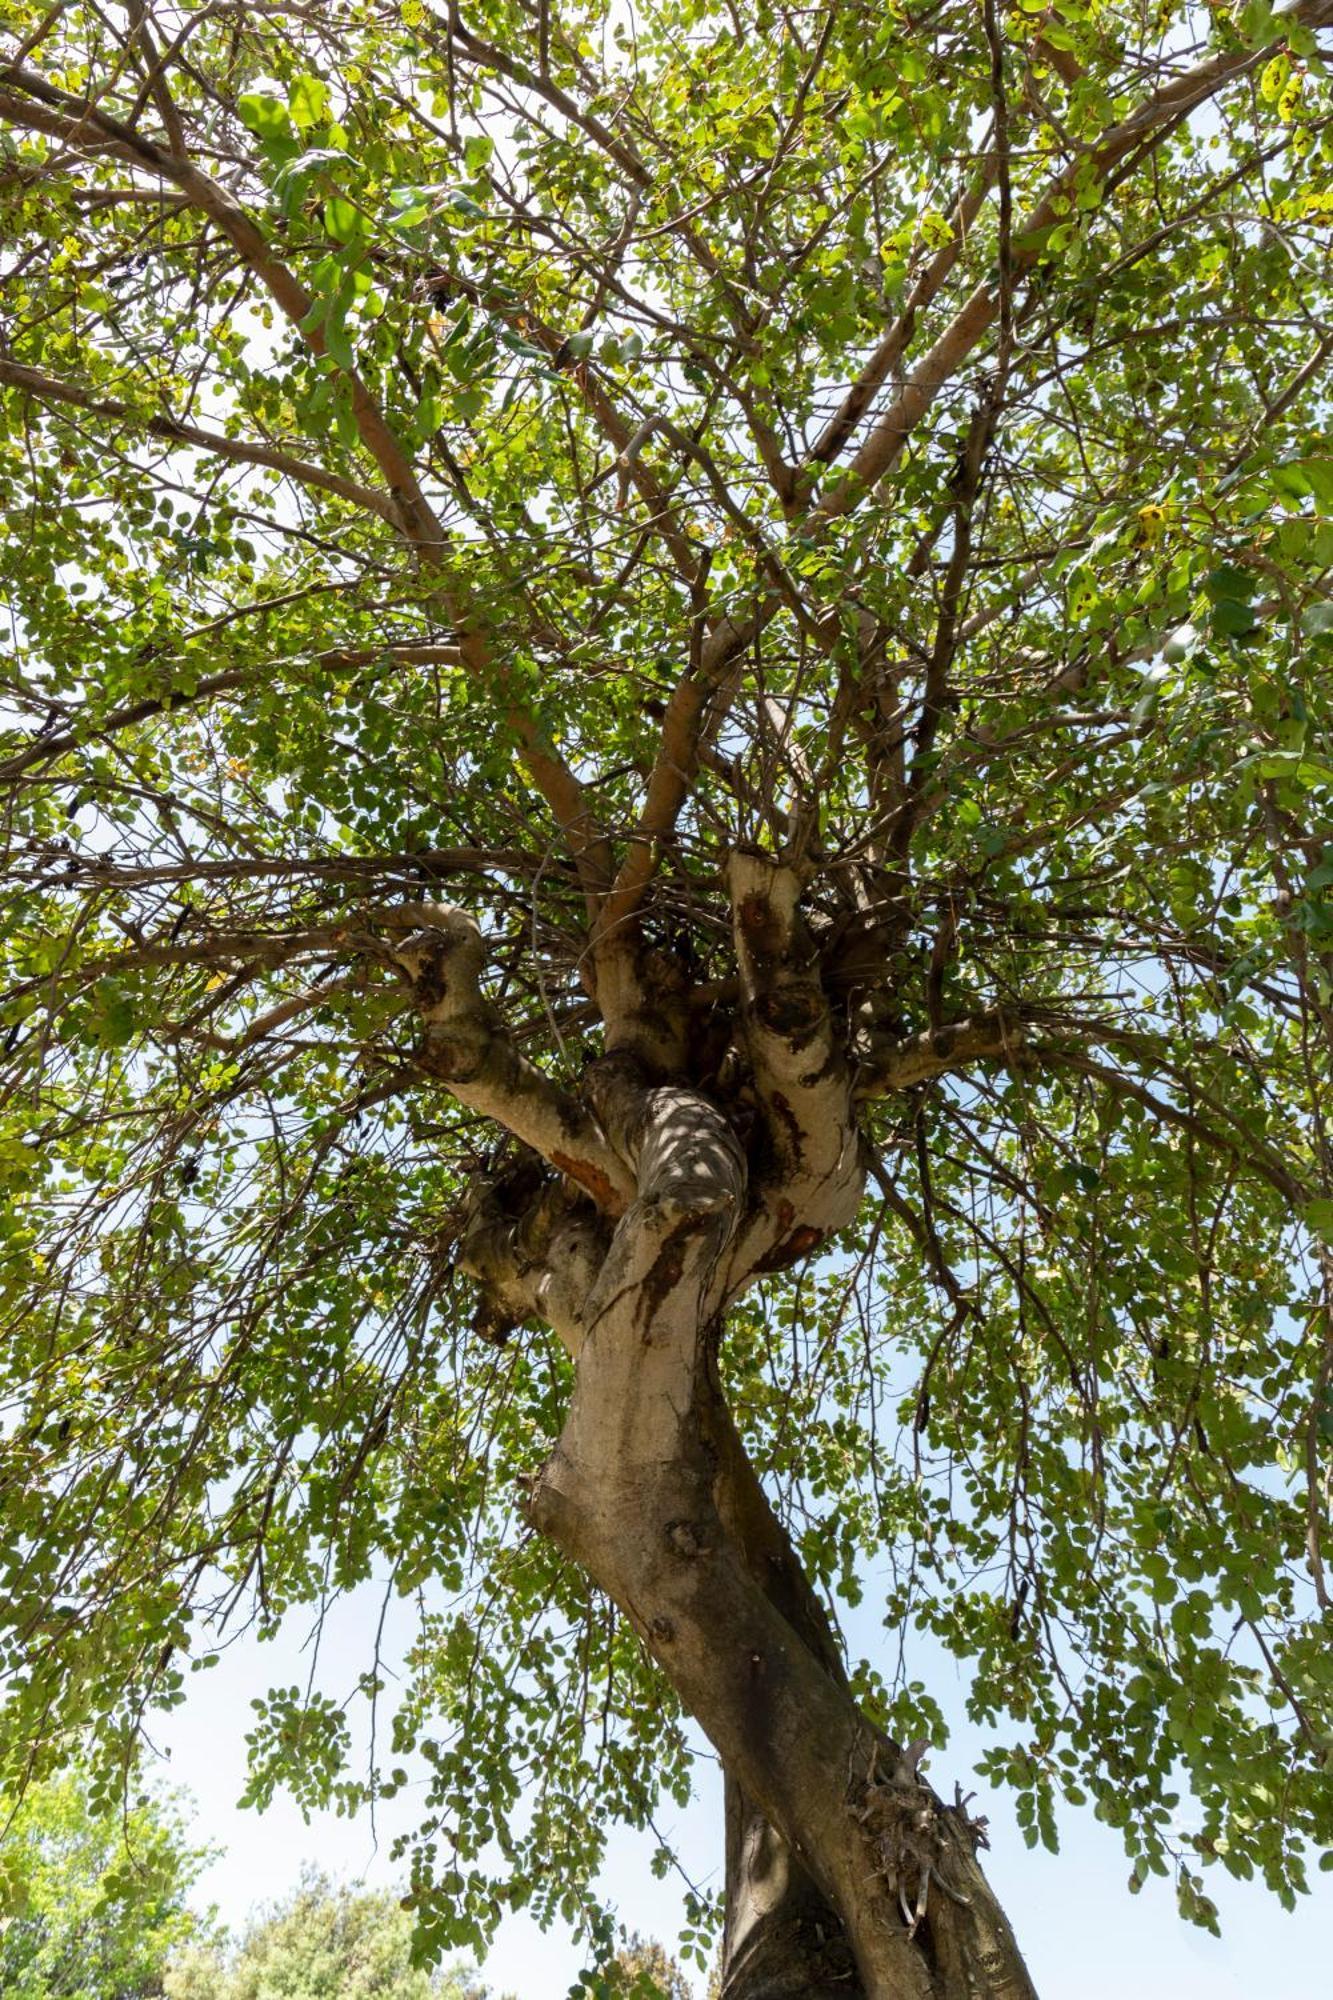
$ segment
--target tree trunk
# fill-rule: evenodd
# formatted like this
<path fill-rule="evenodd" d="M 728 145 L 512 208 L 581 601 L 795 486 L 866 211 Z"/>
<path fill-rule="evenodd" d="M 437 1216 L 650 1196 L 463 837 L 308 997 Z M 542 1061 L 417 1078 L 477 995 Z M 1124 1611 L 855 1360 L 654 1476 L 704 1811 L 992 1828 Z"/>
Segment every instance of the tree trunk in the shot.
<path fill-rule="evenodd" d="M 811 1878 L 793 1859 L 786 1843 L 734 1780 L 726 1779 L 726 1910 L 722 1957 L 721 2000 L 862 2000 L 864 1992 L 843 1924 Z"/>
<path fill-rule="evenodd" d="M 586 1306 L 573 1395 L 563 1434 L 531 1496 L 532 1519 L 619 1604 L 717 1750 L 733 1789 L 730 1850 L 736 1891 L 728 1922 L 729 1991 L 745 2000 L 778 2000 L 799 1990 L 838 1992 L 840 1941 L 822 1919 L 823 1904 L 838 1914 L 865 2000 L 1035 2000 L 1006 1922 L 978 1869 L 966 1816 L 940 1803 L 918 1777 L 914 1758 L 884 1741 L 857 1711 L 822 1633 L 815 1600 L 721 1409 L 713 1367 L 720 1271 L 741 1213 L 746 1165 L 731 1131 L 717 1109 L 687 1090 L 637 1087 L 623 1065 L 604 1079 L 599 1108 L 614 1143 L 636 1160 L 639 1194 L 619 1224 Z"/>
<path fill-rule="evenodd" d="M 726 1777 L 726 1912 L 722 1960 L 721 2000 L 858 2000 L 863 1993 L 843 1922 L 780 1835 L 734 1779 Z M 727 1409 L 715 1369 L 709 1366 L 703 1410 L 705 1437 L 716 1467 L 715 1499 L 727 1529 L 740 1543 L 751 1576 L 828 1673 L 841 1687 L 846 1684 L 842 1655 L 830 1622 L 760 1484 Z"/>
<path fill-rule="evenodd" d="M 789 1571 L 771 1595 L 755 1581 L 746 1549 L 724 1519 L 706 1424 L 694 1416 L 678 1453 L 645 1457 L 625 1449 L 626 1431 L 596 1467 L 561 1456 L 534 1497 L 534 1517 L 622 1607 L 718 1751 L 729 1779 L 728 1910 L 724 1993 L 728 2000 L 789 2000 L 789 1996 L 862 1994 L 866 2000 L 1033 2000 L 1033 1991 L 1007 1925 L 982 1877 L 964 1815 L 941 1804 L 919 1780 L 913 1759 L 875 1734 L 842 1685 L 773 1600 L 794 1583 Z"/>

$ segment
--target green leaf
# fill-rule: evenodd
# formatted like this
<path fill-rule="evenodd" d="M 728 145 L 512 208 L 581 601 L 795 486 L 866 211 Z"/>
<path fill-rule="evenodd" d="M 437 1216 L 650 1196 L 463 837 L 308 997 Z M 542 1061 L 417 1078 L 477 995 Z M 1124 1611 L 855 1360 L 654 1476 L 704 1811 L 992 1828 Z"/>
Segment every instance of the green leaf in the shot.
<path fill-rule="evenodd" d="M 369 232 L 368 220 L 354 202 L 339 194 L 333 194 L 326 198 L 324 206 L 324 224 L 330 236 L 343 245 L 357 245 L 365 240 Z"/>
<path fill-rule="evenodd" d="M 1312 788 L 1333 784 L 1333 766 L 1297 751 L 1268 753 L 1247 761 L 1260 777 L 1272 779 L 1285 779 L 1306 788 Z"/>
<path fill-rule="evenodd" d="M 1206 594 L 1215 605 L 1221 602 L 1249 603 L 1258 585 L 1258 578 L 1254 572 L 1232 564 L 1222 564 L 1213 569 L 1205 578 L 1203 586 Z"/>
<path fill-rule="evenodd" d="M 345 279 L 330 301 L 321 327 L 326 351 L 343 371 L 349 374 L 355 372 L 355 356 L 346 324 L 347 316 L 355 295 L 351 282 Z"/>
<path fill-rule="evenodd" d="M 299 76 L 292 82 L 288 94 L 288 107 L 293 124 L 302 132 L 326 121 L 330 106 L 330 93 L 327 85 L 317 76 L 307 73 Z"/>
<path fill-rule="evenodd" d="M 289 163 L 301 149 L 286 106 L 280 99 L 266 93 L 248 93 L 238 98 L 237 111 L 244 125 L 258 137 L 268 158 L 279 166 Z"/>
<path fill-rule="evenodd" d="M 1328 1244 L 1333 1244 L 1333 1199 L 1321 1198 L 1308 1204 L 1302 1211 L 1302 1219 L 1310 1230 Z"/>
<path fill-rule="evenodd" d="M 1222 597 L 1215 599 L 1210 616 L 1210 625 L 1214 631 L 1225 636 L 1241 638 L 1253 635 L 1260 628 L 1250 603 Z"/>

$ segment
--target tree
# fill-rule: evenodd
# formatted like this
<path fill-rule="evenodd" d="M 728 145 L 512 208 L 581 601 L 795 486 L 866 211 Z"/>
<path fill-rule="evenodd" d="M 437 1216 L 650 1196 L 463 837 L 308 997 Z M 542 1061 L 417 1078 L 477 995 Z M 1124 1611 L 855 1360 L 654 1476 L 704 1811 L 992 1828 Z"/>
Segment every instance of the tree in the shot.
<path fill-rule="evenodd" d="M 680 1968 L 658 1942 L 633 1933 L 618 1952 L 613 1962 L 620 1981 L 616 1992 L 632 1996 L 632 2000 L 691 2000 L 690 1989 Z"/>
<path fill-rule="evenodd" d="M 919 1769 L 943 1719 L 909 1664 L 915 1628 L 971 1662 L 971 1701 L 1030 1838 L 1054 1844 L 1060 1801 L 1088 1801 L 1123 1834 L 1135 1882 L 1174 1873 L 1185 1914 L 1212 1923 L 1204 1867 L 1259 1874 L 1289 1900 L 1333 1832 L 1325 1545 L 1333 1410 L 1329 513 L 1329 0 L 828 5 L 381 0 L 53 9 L 19 0 L 0 82 L 7 328 L 1 364 L 13 654 L 5 685 L 5 1307 L 8 1740 L 29 1757 L 68 1727 L 132 1732 L 241 1617 L 262 1625 L 376 1576 L 423 1601 L 422 1637 L 375 1769 L 352 1771 L 346 1706 L 311 1682 L 260 1703 L 251 1787 L 355 1806 L 426 1762 L 432 1814 L 410 1864 L 422 1949 L 481 1948 L 504 1906 L 582 1922 L 603 1964 L 615 1935 L 589 1888 L 609 1829 L 688 1789 L 692 1717 L 726 1767 L 725 1995 L 1027 1996 L 1032 1986 L 978 1861 L 985 1825 Z M 884 1616 L 908 1668 L 845 1658 L 835 1612 L 890 1561 Z M 714 1909 L 695 1896 L 690 1947 L 703 1960 Z M 386 1681 L 369 1644 L 362 1694 L 378 1715 Z"/>
<path fill-rule="evenodd" d="M 189 1845 L 173 1804 L 145 1791 L 130 1799 L 100 1796 L 82 1778 L 70 1774 L 27 1788 L 20 1803 L 5 1803 L 0 1850 L 0 1989 L 12 2000 L 135 2000 L 160 1993 L 168 1958 L 198 1927 L 185 1902 L 206 1856 Z"/>
<path fill-rule="evenodd" d="M 484 1990 L 458 1969 L 431 1972 L 412 1963 L 412 1922 L 395 1897 L 385 1892 L 348 1889 L 315 1872 L 307 1872 L 294 1893 L 256 1916 L 233 1953 L 215 1944 L 182 1954 L 170 1968 L 165 1984 L 166 2000 L 263 2000 L 278 1994 L 285 2000 L 485 2000 Z"/>

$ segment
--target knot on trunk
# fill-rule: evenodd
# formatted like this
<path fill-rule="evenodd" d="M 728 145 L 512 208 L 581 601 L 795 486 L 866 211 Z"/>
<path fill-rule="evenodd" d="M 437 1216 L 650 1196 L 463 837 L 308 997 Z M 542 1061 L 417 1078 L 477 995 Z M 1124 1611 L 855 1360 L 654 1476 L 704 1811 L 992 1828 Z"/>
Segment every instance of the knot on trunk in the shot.
<path fill-rule="evenodd" d="M 693 1558 L 705 1552 L 710 1544 L 706 1526 L 702 1523 L 682 1518 L 668 1523 L 665 1532 L 665 1537 L 670 1548 L 677 1554 L 687 1558 Z"/>
<path fill-rule="evenodd" d="M 799 1050 L 824 1027 L 827 1005 L 822 989 L 812 977 L 808 984 L 798 985 L 792 984 L 758 995 L 753 1004 L 754 1017 L 765 1030 L 787 1041 L 793 1051 Z"/>

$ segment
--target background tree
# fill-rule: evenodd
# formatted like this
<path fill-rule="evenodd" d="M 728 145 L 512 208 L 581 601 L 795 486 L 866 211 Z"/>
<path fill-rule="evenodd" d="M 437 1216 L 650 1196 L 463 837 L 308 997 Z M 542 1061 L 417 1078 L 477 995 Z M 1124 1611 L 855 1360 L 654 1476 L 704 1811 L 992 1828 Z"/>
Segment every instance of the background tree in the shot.
<path fill-rule="evenodd" d="M 307 1871 L 291 1895 L 256 1915 L 233 1951 L 214 1941 L 176 1956 L 163 1987 L 168 2000 L 265 2000 L 277 1994 L 284 2000 L 486 2000 L 485 1990 L 462 1968 L 428 1970 L 412 1962 L 413 1923 L 397 1898 L 387 1892 L 358 1890 L 335 1884 L 317 1871 Z"/>
<path fill-rule="evenodd" d="M 20 1802 L 3 1802 L 3 1832 L 0 1836 L 0 1990 L 11 2000 L 134 2000 L 163 1993 L 163 1976 L 170 1956 L 200 1928 L 185 1902 L 207 1856 L 191 1845 L 173 1803 L 141 1790 L 133 1798 L 100 1796 L 74 1774 L 27 1787 Z"/>
<path fill-rule="evenodd" d="M 616 1954 L 614 1966 L 620 1982 L 614 1989 L 617 1994 L 629 1996 L 629 2000 L 691 2000 L 691 1989 L 679 1967 L 659 1942 L 633 1933 Z"/>
<path fill-rule="evenodd" d="M 35 1768 L 71 1726 L 122 1742 L 228 1631 L 377 1577 L 422 1599 L 421 1639 L 391 1722 L 368 1640 L 376 1769 L 352 1772 L 343 1691 L 272 1689 L 258 1712 L 251 1791 L 354 1806 L 426 1760 L 431 1813 L 410 1863 L 422 1948 L 481 1947 L 506 1906 L 579 1922 L 604 1963 L 615 1933 L 590 1891 L 608 1829 L 688 1790 L 692 1716 L 728 1772 L 725 1995 L 1024 1996 L 1031 1985 L 976 1860 L 984 1826 L 919 1776 L 941 1714 L 903 1649 L 919 1626 L 971 1663 L 971 1704 L 1029 1837 L 1054 1843 L 1059 1801 L 1089 1799 L 1204 1923 L 1207 1863 L 1295 1892 L 1333 1831 L 1325 1546 L 1333 1407 L 1330 815 L 1329 111 L 1325 0 L 836 5 L 383 0 L 51 8 L 19 2 L 0 76 L 6 329 L 1 363 L 12 651 L 5 687 L 4 1596 L 12 1755 Z M 894 1664 L 846 1659 L 830 1615 L 887 1561 Z M 703 1957 L 714 1909 L 695 1896 L 687 1948 Z"/>

